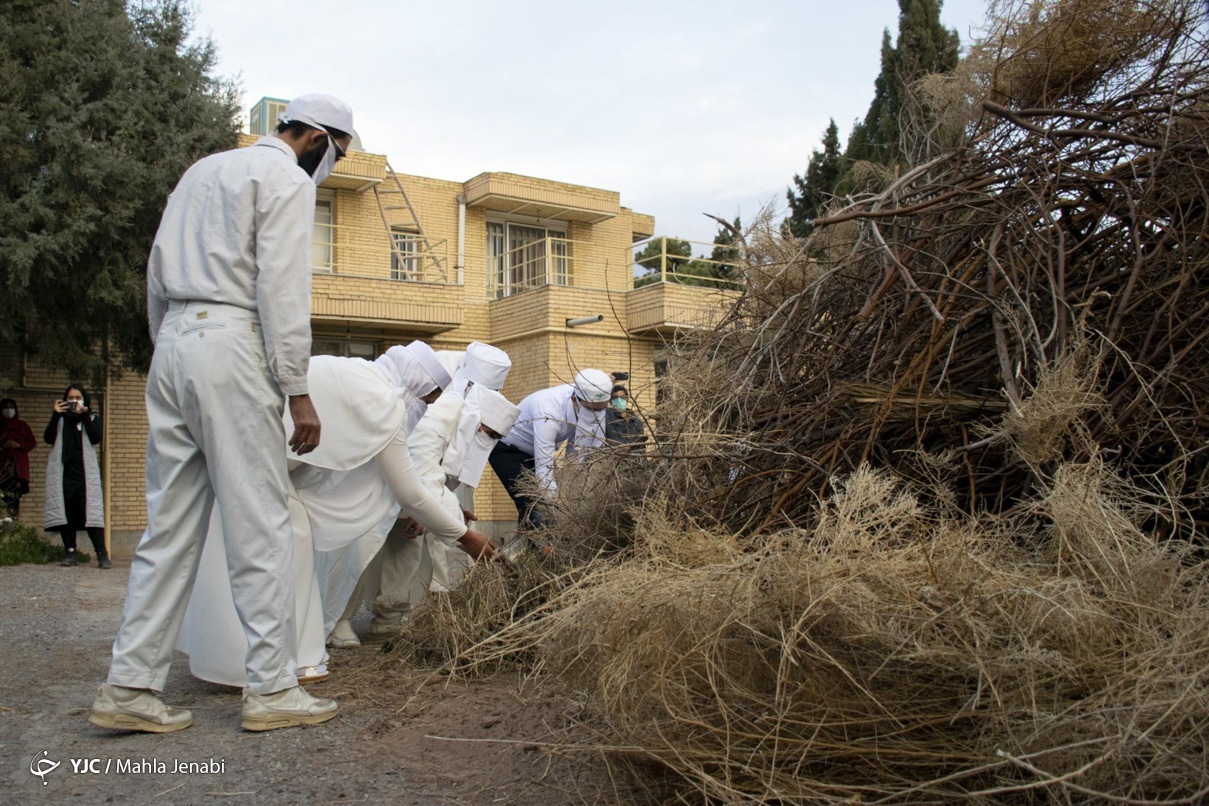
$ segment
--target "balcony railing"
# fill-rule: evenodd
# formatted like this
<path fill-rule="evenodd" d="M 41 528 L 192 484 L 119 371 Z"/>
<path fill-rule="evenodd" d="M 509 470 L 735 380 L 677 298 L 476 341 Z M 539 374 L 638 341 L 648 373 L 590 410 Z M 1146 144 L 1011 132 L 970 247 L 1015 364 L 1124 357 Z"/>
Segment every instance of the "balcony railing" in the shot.
<path fill-rule="evenodd" d="M 554 285 L 605 288 L 604 270 L 599 272 L 599 282 L 593 282 L 594 269 L 601 268 L 599 254 L 590 262 L 580 256 L 593 254 L 589 243 L 554 237 L 532 240 L 487 257 L 488 298 L 497 299 L 541 287 Z M 660 237 L 638 243 L 617 255 L 618 262 L 631 267 L 635 288 L 658 282 L 723 289 L 741 289 L 739 248 L 731 245 L 684 241 L 679 239 Z M 723 260 L 682 255 L 684 246 L 706 248 L 712 256 L 719 248 L 733 251 L 734 258 Z"/>
<path fill-rule="evenodd" d="M 634 288 L 660 282 L 724 289 L 737 289 L 742 287 L 740 267 L 740 247 L 734 244 L 705 243 L 658 236 L 635 244 L 630 249 L 630 263 L 635 275 Z M 701 247 L 695 251 L 707 251 L 711 255 L 722 253 L 726 259 L 720 259 L 690 256 L 695 247 Z M 689 255 L 683 254 L 685 243 L 688 247 Z"/>
<path fill-rule="evenodd" d="M 529 241 L 500 253 L 488 256 L 488 299 L 496 299 L 549 285 L 569 286 L 574 284 L 577 250 L 588 245 L 584 243 L 556 237 L 548 237 Z"/>
<path fill-rule="evenodd" d="M 314 272 L 377 279 L 448 284 L 461 284 L 450 258 L 448 242 L 444 240 L 427 243 L 420 234 L 403 231 L 387 231 L 380 227 L 359 227 L 316 222 L 313 229 L 312 246 L 312 268 Z"/>

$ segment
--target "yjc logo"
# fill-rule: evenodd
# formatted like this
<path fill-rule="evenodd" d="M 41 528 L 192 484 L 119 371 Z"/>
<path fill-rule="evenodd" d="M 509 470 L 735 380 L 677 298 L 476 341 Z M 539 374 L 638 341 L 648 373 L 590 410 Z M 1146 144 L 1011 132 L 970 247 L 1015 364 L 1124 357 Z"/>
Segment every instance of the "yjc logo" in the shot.
<path fill-rule="evenodd" d="M 41 754 L 42 758 L 36 756 L 31 760 L 30 767 L 31 774 L 40 777 L 44 786 L 47 785 L 46 775 L 59 767 L 61 762 L 57 761 L 53 761 L 48 758 L 48 751 L 44 750 Z"/>

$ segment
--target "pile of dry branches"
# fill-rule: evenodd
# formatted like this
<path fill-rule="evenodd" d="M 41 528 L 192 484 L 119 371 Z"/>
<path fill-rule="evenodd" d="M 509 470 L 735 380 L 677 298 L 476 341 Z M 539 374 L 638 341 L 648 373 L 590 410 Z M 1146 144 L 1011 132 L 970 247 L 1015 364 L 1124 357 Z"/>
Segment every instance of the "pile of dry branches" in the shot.
<path fill-rule="evenodd" d="M 921 82 L 904 146 L 914 161 L 898 173 L 870 166 L 860 194 L 819 219 L 807 242 L 786 242 L 772 225 L 747 234 L 747 288 L 728 319 L 674 353 L 648 454 L 617 453 L 563 471 L 552 531 L 535 536 L 563 572 L 517 619 L 504 595 L 475 624 L 505 625 L 476 643 L 426 641 L 467 664 L 523 656 L 585 703 L 584 718 L 614 755 L 654 764 L 678 802 L 1022 801 L 1197 802 L 1209 793 L 1209 593 L 1197 552 L 1209 505 L 1205 406 L 1209 406 L 1209 283 L 1209 51 L 1191 0 L 1023 0 L 996 6 L 990 32 L 952 76 Z"/>
<path fill-rule="evenodd" d="M 1085 461 L 1086 450 L 1061 436 L 1075 424 L 1100 452 L 1152 490 L 1179 502 L 1156 526 L 1170 533 L 1209 517 L 1206 442 L 1209 370 L 1204 343 L 1209 331 L 1209 104 L 1209 63 L 1198 4 L 1184 0 L 1064 0 L 1003 9 L 990 35 L 973 48 L 956 75 L 922 82 L 910 144 L 920 160 L 894 176 L 870 169 L 865 195 L 818 220 L 807 243 L 787 243 L 767 233 L 750 233 L 747 293 L 724 325 L 684 351 L 668 387 L 686 391 L 661 412 L 662 446 L 666 454 L 700 457 L 669 479 L 697 515 L 750 534 L 775 526 L 807 523 L 832 480 L 867 462 L 917 482 L 944 482 L 968 512 L 1009 511 L 1028 495 L 1039 471 L 1059 459 Z M 1042 401 L 1032 391 L 1065 363 L 1076 386 L 1049 384 L 1056 396 Z"/>

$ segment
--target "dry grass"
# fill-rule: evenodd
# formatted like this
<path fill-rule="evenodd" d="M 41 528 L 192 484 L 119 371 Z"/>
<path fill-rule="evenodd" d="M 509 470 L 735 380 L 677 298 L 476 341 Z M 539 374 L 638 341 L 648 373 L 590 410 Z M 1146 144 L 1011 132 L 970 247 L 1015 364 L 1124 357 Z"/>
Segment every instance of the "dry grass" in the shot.
<path fill-rule="evenodd" d="M 776 532 L 758 548 L 738 552 L 733 536 L 693 527 L 650 508 L 641 520 L 635 560 L 594 571 L 535 617 L 514 625 L 491 642 L 538 648 L 544 673 L 589 702 L 585 718 L 623 755 L 656 762 L 679 783 L 678 798 L 706 802 L 828 803 L 856 799 L 1013 802 L 1029 791 L 1074 798 L 1090 794 L 1133 801 L 1194 799 L 1209 789 L 1209 692 L 1209 600 L 1202 569 L 1173 548 L 1159 548 L 1137 529 L 1122 487 L 1099 462 L 1063 470 L 1033 511 L 1011 523 L 979 523 L 928 509 L 883 473 L 863 468 L 846 481 L 827 503 L 815 529 Z"/>

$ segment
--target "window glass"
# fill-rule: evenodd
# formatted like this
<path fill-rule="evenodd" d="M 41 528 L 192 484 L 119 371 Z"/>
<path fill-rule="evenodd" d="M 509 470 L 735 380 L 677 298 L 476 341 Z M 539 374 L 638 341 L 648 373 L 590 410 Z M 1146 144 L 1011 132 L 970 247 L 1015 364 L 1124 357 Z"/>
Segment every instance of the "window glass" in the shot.
<path fill-rule="evenodd" d="M 332 259 L 333 255 L 334 235 L 333 202 L 331 198 L 317 198 L 316 203 L 312 239 L 312 266 L 315 271 L 331 272 L 333 264 Z"/>

